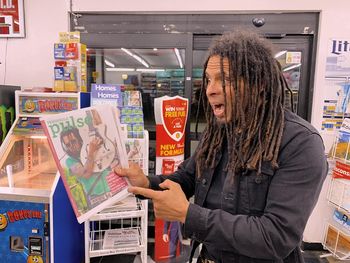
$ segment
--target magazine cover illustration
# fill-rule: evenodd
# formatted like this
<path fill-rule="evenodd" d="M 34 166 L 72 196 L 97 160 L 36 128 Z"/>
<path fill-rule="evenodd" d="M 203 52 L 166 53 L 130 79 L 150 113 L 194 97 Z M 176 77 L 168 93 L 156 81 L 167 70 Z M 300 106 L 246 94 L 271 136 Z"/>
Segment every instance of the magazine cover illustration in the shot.
<path fill-rule="evenodd" d="M 83 222 L 91 216 L 97 213 L 106 207 L 124 198 L 128 195 L 127 189 L 129 184 L 126 179 L 118 176 L 113 172 L 113 168 L 118 165 L 124 167 L 128 166 L 125 147 L 121 140 L 119 128 L 120 125 L 117 118 L 117 110 L 109 105 L 101 105 L 73 111 L 65 113 L 42 117 L 41 120 L 57 165 L 72 205 L 79 223 Z"/>
<path fill-rule="evenodd" d="M 128 160 L 138 164 L 142 170 L 143 168 L 144 170 L 144 157 L 143 153 L 145 152 L 145 145 L 143 139 L 126 139 L 125 142 L 126 152 Z"/>

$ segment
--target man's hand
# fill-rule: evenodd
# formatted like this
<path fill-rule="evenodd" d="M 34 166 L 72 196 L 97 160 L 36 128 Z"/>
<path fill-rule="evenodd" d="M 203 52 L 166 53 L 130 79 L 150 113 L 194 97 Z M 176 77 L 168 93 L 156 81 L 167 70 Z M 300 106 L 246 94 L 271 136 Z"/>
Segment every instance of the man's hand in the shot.
<path fill-rule="evenodd" d="M 127 177 L 129 180 L 132 186 L 135 186 L 145 188 L 149 188 L 149 182 L 147 178 L 144 174 L 142 170 L 139 166 L 139 165 L 133 162 L 129 162 L 129 168 L 122 168 L 119 166 L 114 169 L 114 172 L 118 175 L 122 177 Z"/>
<path fill-rule="evenodd" d="M 149 189 L 138 187 L 131 187 L 127 190 L 132 193 L 144 196 L 153 200 L 153 204 L 155 215 L 158 218 L 168 221 L 179 221 L 184 223 L 186 218 L 189 203 L 186 197 L 179 184 L 176 183 L 170 180 L 166 180 L 158 186 L 165 190 L 161 191 L 157 191 Z"/>
<path fill-rule="evenodd" d="M 89 150 L 88 154 L 92 156 L 90 157 L 94 157 L 95 154 L 98 150 L 102 144 L 103 143 L 102 139 L 98 137 L 94 137 L 89 144 Z"/>
<path fill-rule="evenodd" d="M 165 243 L 168 243 L 169 242 L 169 238 L 168 234 L 163 234 L 162 238 Z"/>

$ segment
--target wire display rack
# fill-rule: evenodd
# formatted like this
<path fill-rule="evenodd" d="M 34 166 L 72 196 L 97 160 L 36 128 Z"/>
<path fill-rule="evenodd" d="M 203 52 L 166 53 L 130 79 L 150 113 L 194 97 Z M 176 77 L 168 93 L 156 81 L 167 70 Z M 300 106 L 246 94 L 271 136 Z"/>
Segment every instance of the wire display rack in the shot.
<path fill-rule="evenodd" d="M 122 209 L 119 207 L 110 207 L 93 216 L 90 220 L 85 222 L 85 233 L 86 263 L 90 262 L 90 258 L 95 257 L 119 254 L 140 253 L 142 262 L 146 262 L 147 258 L 147 216 L 148 206 L 147 201 L 143 201 L 139 200 L 134 197 L 130 197 L 136 199 L 137 208 L 128 210 Z"/>
<path fill-rule="evenodd" d="M 90 258 L 114 255 L 119 254 L 140 254 L 141 262 L 147 263 L 147 239 L 148 217 L 148 201 L 139 199 L 133 196 L 128 196 L 127 198 L 113 205 L 106 208 L 100 212 L 94 215 L 84 223 L 85 233 L 85 263 L 90 263 Z M 143 139 L 126 139 L 125 144 L 129 146 L 130 150 L 128 153 L 128 160 L 138 163 L 146 176 L 148 173 L 148 150 L 149 146 L 148 133 L 145 129 Z"/>
<path fill-rule="evenodd" d="M 328 191 L 327 198 L 329 203 L 334 209 L 333 215 L 332 215 L 330 220 L 325 224 L 323 244 L 324 248 L 331 252 L 332 255 L 339 260 L 350 260 L 350 179 L 350 135 L 346 132 L 342 131 L 342 127 L 336 134 L 331 152 L 329 157 L 330 171 L 330 175 L 332 177 Z M 346 119 L 345 123 L 349 121 Z"/>

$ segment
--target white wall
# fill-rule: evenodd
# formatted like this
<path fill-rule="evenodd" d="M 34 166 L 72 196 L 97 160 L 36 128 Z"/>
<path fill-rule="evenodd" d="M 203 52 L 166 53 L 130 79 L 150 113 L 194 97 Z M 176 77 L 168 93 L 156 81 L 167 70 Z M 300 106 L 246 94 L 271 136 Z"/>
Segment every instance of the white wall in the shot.
<path fill-rule="evenodd" d="M 17 85 L 24 87 L 43 86 L 52 87 L 53 83 L 53 67 L 54 63 L 53 54 L 53 44 L 58 41 L 58 32 L 68 31 L 68 16 L 69 4 L 68 0 L 61 1 L 49 0 L 24 0 L 25 25 L 26 33 L 25 38 L 0 38 L 0 84 Z"/>
<path fill-rule="evenodd" d="M 341 21 L 348 21 L 348 15 L 350 8 L 350 1 L 346 0 L 331 1 L 327 0 L 315 0 L 311 1 L 299 0 L 290 1 L 270 0 L 248 0 L 244 1 L 218 0 L 214 1 L 210 0 L 193 1 L 183 0 L 170 1 L 162 0 L 150 0 L 146 1 L 134 0 L 123 1 L 107 0 L 72 0 L 72 11 L 103 11 L 116 12 L 128 11 L 132 12 L 141 11 L 186 11 L 191 12 L 206 11 L 210 12 L 219 11 L 242 11 L 246 12 L 253 11 L 321 11 L 316 67 L 312 122 L 319 130 L 321 126 L 322 104 L 325 84 L 324 80 L 325 70 L 325 57 L 328 39 L 332 37 L 339 37 L 350 38 L 350 23 Z M 50 0 L 25 0 L 25 13 L 26 37 L 22 39 L 0 39 L 0 84 L 19 85 L 23 87 L 32 86 L 53 86 L 53 45 L 58 37 L 58 32 L 68 30 L 68 20 L 69 0 L 60 1 Z M 322 238 L 322 227 L 325 215 L 329 214 L 325 198 L 325 191 L 323 191 L 318 206 L 310 220 L 305 233 L 305 241 L 319 242 Z M 6 66 L 6 77 L 5 74 L 5 64 Z"/>

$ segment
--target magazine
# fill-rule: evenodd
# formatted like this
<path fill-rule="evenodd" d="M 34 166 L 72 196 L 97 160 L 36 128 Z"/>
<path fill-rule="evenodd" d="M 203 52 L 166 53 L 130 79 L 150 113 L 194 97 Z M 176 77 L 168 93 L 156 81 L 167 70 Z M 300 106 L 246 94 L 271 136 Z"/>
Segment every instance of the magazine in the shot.
<path fill-rule="evenodd" d="M 122 200 L 117 202 L 114 204 L 104 209 L 99 214 L 114 213 L 125 211 L 134 211 L 138 209 L 138 204 L 137 200 L 135 196 L 130 195 L 128 196 Z"/>
<path fill-rule="evenodd" d="M 144 161 L 145 163 L 144 157 L 145 159 L 144 154 L 147 149 L 145 149 L 145 146 L 144 139 L 131 139 L 127 138 L 129 139 L 125 139 L 125 144 L 127 156 L 128 160 L 136 163 L 141 167 L 139 168 L 144 169 Z"/>
<path fill-rule="evenodd" d="M 103 244 L 103 249 L 116 249 L 122 247 L 136 246 L 140 244 L 139 235 L 140 237 L 139 230 L 136 228 L 124 228 L 120 229 L 109 229 L 105 231 L 104 239 Z"/>
<path fill-rule="evenodd" d="M 125 146 L 120 136 L 119 123 L 117 116 L 117 111 L 112 105 L 100 105 L 92 107 L 85 108 L 64 113 L 41 117 L 41 122 L 50 145 L 57 166 L 78 221 L 80 223 L 84 222 L 90 217 L 116 202 L 121 200 L 128 195 L 127 189 L 129 185 L 127 179 L 120 177 L 113 172 L 113 168 L 118 165 L 124 167 L 128 166 L 127 156 Z"/>
<path fill-rule="evenodd" d="M 335 142 L 334 157 L 341 160 L 341 161 L 345 162 L 350 160 L 350 119 L 346 118 L 347 119 L 344 119 L 341 127 L 337 135 L 337 141 Z"/>

